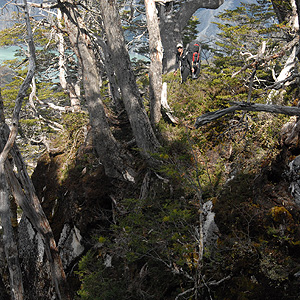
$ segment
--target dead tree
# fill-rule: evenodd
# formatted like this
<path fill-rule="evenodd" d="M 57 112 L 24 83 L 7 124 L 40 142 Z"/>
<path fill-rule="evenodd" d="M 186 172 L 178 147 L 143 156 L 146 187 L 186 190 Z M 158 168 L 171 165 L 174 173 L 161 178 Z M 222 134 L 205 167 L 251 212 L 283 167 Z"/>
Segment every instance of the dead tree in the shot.
<path fill-rule="evenodd" d="M 9 202 L 9 191 L 23 211 L 23 213 L 29 220 L 35 229 L 40 233 L 43 240 L 47 256 L 51 271 L 51 276 L 56 292 L 58 299 L 70 299 L 67 287 L 65 275 L 50 225 L 43 211 L 31 180 L 26 170 L 25 164 L 15 142 L 18 132 L 19 120 L 19 116 L 23 102 L 33 78 L 36 66 L 35 61 L 35 50 L 27 5 L 27 1 L 23 0 L 22 8 L 24 9 L 27 32 L 27 41 L 30 54 L 28 58 L 29 63 L 27 75 L 20 88 L 17 96 L 10 129 L 5 122 L 3 105 L 0 113 L 1 117 L 0 146 L 1 150 L 0 159 L 0 178 L 1 182 L 0 187 L 1 202 L 2 206 L 1 209 L 3 213 L 8 210 Z M 14 260 L 11 259 L 12 252 L 8 251 L 6 254 L 11 277 L 15 276 L 10 279 L 12 294 L 12 299 L 23 299 L 23 294 L 21 272 L 17 262 L 18 256 L 15 252 L 17 247 L 14 243 L 12 237 L 4 239 L 6 243 L 5 248 L 14 252 Z M 5 232 L 10 234 L 10 228 L 11 224 L 8 219 L 2 220 Z M 16 165 L 17 173 L 14 171 L 12 162 Z M 11 159 L 7 159 L 10 154 Z M 17 276 L 16 272 L 20 272 Z"/>
<path fill-rule="evenodd" d="M 149 76 L 150 82 L 150 114 L 152 126 L 156 124 L 160 121 L 161 117 L 161 104 L 162 82 L 162 69 L 163 49 L 160 35 L 158 19 L 157 17 L 155 4 L 154 0 L 144 0 L 145 4 L 147 20 L 147 26 L 149 34 L 150 62 Z"/>
<path fill-rule="evenodd" d="M 204 125 L 220 118 L 228 114 L 232 114 L 236 111 L 248 111 L 265 112 L 278 114 L 282 114 L 292 116 L 297 116 L 296 119 L 285 124 L 282 129 L 282 142 L 286 145 L 290 145 L 293 141 L 296 136 L 300 133 L 300 123 L 299 119 L 300 115 L 300 107 L 293 107 L 276 105 L 266 104 L 240 102 L 231 102 L 232 106 L 227 108 L 204 114 L 202 116 L 198 117 L 194 125 L 195 128 L 198 128 Z"/>
<path fill-rule="evenodd" d="M 260 111 L 279 114 L 283 114 L 291 116 L 300 116 L 300 108 L 296 107 L 283 106 L 266 104 L 242 102 L 231 102 L 232 106 L 231 107 L 204 114 L 202 116 L 198 117 L 194 125 L 195 128 L 199 128 L 199 127 L 211 122 L 222 117 L 227 114 L 233 113 L 240 110 L 245 111 L 256 111 L 256 112 Z"/>

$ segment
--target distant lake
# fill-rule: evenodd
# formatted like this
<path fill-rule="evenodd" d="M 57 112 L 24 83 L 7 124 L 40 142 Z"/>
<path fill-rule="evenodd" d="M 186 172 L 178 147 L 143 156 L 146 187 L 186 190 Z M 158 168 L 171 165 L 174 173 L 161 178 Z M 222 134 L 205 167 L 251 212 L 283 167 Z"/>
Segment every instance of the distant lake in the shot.
<path fill-rule="evenodd" d="M 14 56 L 15 52 L 20 48 L 17 46 L 10 46 L 8 47 L 0 47 L 0 63 L 5 60 L 15 59 L 14 58 L 16 57 Z"/>

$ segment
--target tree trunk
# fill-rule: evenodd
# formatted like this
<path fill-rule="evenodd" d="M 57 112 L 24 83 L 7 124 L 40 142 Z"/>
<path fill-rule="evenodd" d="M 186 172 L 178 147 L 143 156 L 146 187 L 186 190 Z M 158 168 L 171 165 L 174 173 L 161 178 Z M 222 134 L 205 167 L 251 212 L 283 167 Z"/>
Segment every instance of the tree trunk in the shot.
<path fill-rule="evenodd" d="M 70 299 L 67 283 L 61 260 L 57 249 L 52 230 L 40 204 L 38 197 L 36 196 L 34 187 L 26 171 L 24 162 L 18 150 L 15 145 L 12 154 L 18 170 L 18 179 L 14 173 L 11 165 L 8 162 L 5 167 L 5 171 L 8 176 L 13 195 L 24 214 L 41 236 L 44 243 L 47 257 L 50 266 L 52 279 L 58 299 Z"/>
<path fill-rule="evenodd" d="M 187 26 L 189 20 L 198 9 L 200 8 L 217 9 L 222 3 L 223 5 L 224 0 L 193 0 L 189 1 L 186 1 L 180 5 L 179 10 L 175 12 L 172 10 L 168 12 L 164 9 L 160 9 L 160 31 L 162 43 L 164 51 L 163 66 L 163 72 L 166 73 L 175 70 L 175 63 L 176 45 L 178 42 L 182 42 L 182 33 L 183 29 Z M 158 5 L 163 6 L 163 3 Z"/>
<path fill-rule="evenodd" d="M 149 41 L 150 59 L 151 59 L 149 72 L 150 86 L 150 112 L 151 122 L 153 126 L 157 124 L 161 118 L 161 104 L 162 82 L 162 68 L 163 50 L 160 36 L 159 27 L 155 4 L 154 0 L 144 0 L 145 4 L 147 19 L 147 24 L 149 35 Z"/>
<path fill-rule="evenodd" d="M 112 106 L 115 112 L 117 113 L 121 113 L 124 109 L 124 104 L 122 101 L 120 92 L 117 83 L 113 66 L 111 62 L 111 60 L 109 52 L 107 48 L 107 46 L 103 39 L 99 37 L 95 37 L 99 46 L 100 46 L 104 56 L 103 58 L 106 72 L 109 83 L 109 88 L 110 96 L 112 100 Z"/>
<path fill-rule="evenodd" d="M 125 45 L 125 40 L 122 30 L 121 23 L 115 0 L 100 0 L 99 2 L 101 10 L 101 14 L 106 35 L 107 42 L 110 53 L 112 62 L 114 66 L 118 83 L 120 87 L 123 100 L 137 145 L 140 150 L 143 157 L 152 162 L 151 154 L 156 152 L 159 146 L 159 144 L 151 126 L 149 119 L 143 106 L 141 95 L 136 84 L 136 80 L 132 70 L 129 55 Z"/>
<path fill-rule="evenodd" d="M 285 0 L 279 1 L 273 0 L 271 1 L 279 23 L 286 22 L 289 27 L 290 25 L 293 29 L 295 24 L 295 20 L 298 23 L 297 17 L 296 19 L 297 14 L 297 10 L 296 6 L 298 0 Z M 298 24 L 296 25 L 299 26 Z"/>
<path fill-rule="evenodd" d="M 64 39 L 62 29 L 62 23 L 61 25 L 62 17 L 61 12 L 59 9 L 57 13 L 58 28 L 59 32 L 57 34 L 58 47 L 59 59 L 59 75 L 60 83 L 64 91 L 69 93 L 71 109 L 75 112 L 77 112 L 81 110 L 80 100 L 80 96 L 79 79 L 75 82 L 69 82 L 71 81 L 66 79 L 67 74 L 66 73 L 66 69 L 65 65 L 66 61 L 64 48 Z"/>
<path fill-rule="evenodd" d="M 14 300 L 23 300 L 24 291 L 23 286 L 22 274 L 20 265 L 19 261 L 17 243 L 15 238 L 11 221 L 11 214 L 9 196 L 9 191 L 4 169 L 4 165 L 6 157 L 2 156 L 3 151 L 0 156 L 0 212 L 1 222 L 3 230 L 3 237 L 4 247 L 7 265 L 9 270 L 10 285 L 11 291 L 11 298 Z"/>
<path fill-rule="evenodd" d="M 276 105 L 272 105 L 256 103 L 236 102 L 232 102 L 233 106 L 228 108 L 223 109 L 212 112 L 209 112 L 197 118 L 194 127 L 197 128 L 222 117 L 223 116 L 234 112 L 239 110 L 246 111 L 256 111 L 256 112 L 260 111 L 279 114 L 283 114 L 293 116 L 293 115 L 300 116 L 300 108 L 296 107 L 282 106 Z"/>
<path fill-rule="evenodd" d="M 104 166 L 106 174 L 109 176 L 117 178 L 124 178 L 132 181 L 135 174 L 130 168 L 126 168 L 126 163 L 124 163 L 123 159 L 128 160 L 129 158 L 121 152 L 121 147 L 113 136 L 109 127 L 100 93 L 100 79 L 97 68 L 96 59 L 92 47 L 92 43 L 88 35 L 82 20 L 77 10 L 76 6 L 72 4 L 69 0 L 64 2 L 65 5 L 61 7 L 65 23 L 65 29 L 75 52 L 82 70 L 83 84 L 92 130 L 96 152 L 100 158 L 101 162 Z"/>
<path fill-rule="evenodd" d="M 21 156 L 15 144 L 15 140 L 18 132 L 19 116 L 23 101 L 34 75 L 35 69 L 35 49 L 33 41 L 33 37 L 30 25 L 28 10 L 27 5 L 27 1 L 23 0 L 24 4 L 25 19 L 26 23 L 28 37 L 27 39 L 30 56 L 29 57 L 29 65 L 27 75 L 20 88 L 15 102 L 15 106 L 13 114 L 11 131 L 5 123 L 3 104 L 0 111 L 2 125 L 0 135 L 0 147 L 2 151 L 0 157 L 0 168 L 2 175 L 5 169 L 5 176 L 1 176 L 1 180 L 3 185 L 2 196 L 4 200 L 9 195 L 5 195 L 5 181 L 7 180 L 13 195 L 25 214 L 29 219 L 38 231 L 42 233 L 44 240 L 46 249 L 48 252 L 48 260 L 52 270 L 52 277 L 58 299 L 70 299 L 67 289 L 65 274 L 56 247 L 51 228 L 44 214 L 39 201 L 35 194 L 33 185 L 26 170 L 26 168 Z M 18 178 L 16 177 L 11 164 L 7 159 L 10 152 L 18 171 Z M 11 288 L 16 289 L 13 285 Z"/>

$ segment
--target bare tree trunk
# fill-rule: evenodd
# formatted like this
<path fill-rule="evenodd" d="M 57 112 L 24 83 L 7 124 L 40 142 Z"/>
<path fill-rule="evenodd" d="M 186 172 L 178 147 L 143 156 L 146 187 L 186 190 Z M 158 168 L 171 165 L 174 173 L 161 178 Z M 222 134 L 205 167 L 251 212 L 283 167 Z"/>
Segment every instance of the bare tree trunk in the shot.
<path fill-rule="evenodd" d="M 99 3 L 101 10 L 101 14 L 106 35 L 107 42 L 111 57 L 112 62 L 114 66 L 118 83 L 120 87 L 124 103 L 135 139 L 138 147 L 141 151 L 142 156 L 150 162 L 152 161 L 151 154 L 156 152 L 159 146 L 159 144 L 151 126 L 149 119 L 143 105 L 141 96 L 137 86 L 135 77 L 133 73 L 128 52 L 126 48 L 119 15 L 115 0 L 100 0 Z"/>
<path fill-rule="evenodd" d="M 10 282 L 11 296 L 13 300 L 22 300 L 24 293 L 22 275 L 21 269 L 18 257 L 18 250 L 16 241 L 14 237 L 13 229 L 11 221 L 11 214 L 9 200 L 9 191 L 7 179 L 5 172 L 5 164 L 10 151 L 16 139 L 19 119 L 19 113 L 21 108 L 21 104 L 26 92 L 29 87 L 33 77 L 35 69 L 35 59 L 34 54 L 29 57 L 29 66 L 26 78 L 25 79 L 21 86 L 17 96 L 14 112 L 13 111 L 12 130 L 6 143 L 2 145 L 0 156 L 0 213 L 3 230 L 3 238 L 5 254 L 9 270 L 10 278 Z M 27 27 L 27 33 L 29 37 L 29 46 L 34 48 L 28 14 L 27 1 L 23 0 L 24 5 L 25 19 Z M 2 122 L 5 122 L 4 114 L 2 111 L 1 115 L 2 127 L 6 125 Z M 3 105 L 1 105 L 1 109 L 3 109 Z"/>
<path fill-rule="evenodd" d="M 24 293 L 22 274 L 19 260 L 17 242 L 14 233 L 12 223 L 12 216 L 10 206 L 9 193 L 9 189 L 7 180 L 5 172 L 5 163 L 8 155 L 8 151 L 2 151 L 4 147 L 1 144 L 0 163 L 0 215 L 3 231 L 3 238 L 4 250 L 7 264 L 9 271 L 9 277 L 11 293 L 11 298 L 14 300 L 22 300 Z M 0 123 L 2 127 L 6 125 L 5 120 L 3 108 L 4 108 L 1 94 L 0 90 Z"/>
<path fill-rule="evenodd" d="M 95 37 L 97 41 L 97 42 L 101 49 L 103 53 L 104 57 L 103 57 L 105 68 L 109 83 L 109 87 L 110 95 L 111 96 L 113 105 L 112 105 L 115 112 L 120 113 L 124 110 L 124 104 L 121 97 L 120 91 L 118 87 L 113 66 L 111 62 L 110 55 L 106 44 L 103 40 L 103 39 L 99 37 Z"/>
<path fill-rule="evenodd" d="M 22 275 L 21 269 L 19 261 L 17 243 L 15 239 L 12 225 L 11 220 L 11 214 L 9 196 L 9 191 L 7 182 L 5 174 L 4 165 L 6 158 L 2 151 L 0 158 L 0 214 L 3 231 L 3 237 L 4 247 L 7 264 L 9 271 L 10 284 L 11 292 L 11 298 L 14 300 L 22 300 L 24 293 Z"/>
<path fill-rule="evenodd" d="M 44 214 L 39 201 L 35 194 L 33 185 L 26 170 L 26 168 L 21 156 L 16 147 L 15 140 L 18 132 L 19 116 L 22 104 L 35 72 L 35 49 L 33 41 L 33 37 L 30 25 L 28 10 L 27 5 L 27 1 L 23 0 L 26 24 L 28 37 L 29 57 L 29 65 L 27 75 L 20 88 L 15 102 L 15 106 L 13 114 L 11 131 L 5 123 L 3 105 L 1 105 L 1 120 L 2 124 L 0 140 L 0 144 L 2 151 L 0 155 L 0 172 L 2 185 L 2 200 L 8 199 L 7 188 L 5 191 L 5 185 L 9 184 L 13 195 L 25 214 L 35 227 L 43 236 L 50 266 L 52 271 L 52 277 L 58 299 L 70 299 L 68 293 L 65 275 L 59 255 L 56 247 L 51 228 L 45 215 Z M 18 170 L 18 180 L 14 173 L 12 165 L 7 159 L 10 151 Z M 11 288 L 16 290 L 16 287 L 12 286 Z M 20 281 L 18 287 L 20 292 Z M 15 299 L 22 299 L 21 296 Z"/>
<path fill-rule="evenodd" d="M 85 92 L 85 98 L 87 103 L 93 135 L 95 148 L 105 169 L 106 174 L 112 177 L 129 180 L 134 180 L 135 175 L 133 170 L 125 165 L 128 163 L 129 157 L 122 150 L 120 145 L 113 136 L 108 123 L 100 93 L 100 79 L 97 67 L 95 55 L 92 48 L 92 42 L 88 34 L 82 19 L 81 19 L 76 7 L 71 1 L 67 0 L 61 8 L 65 23 L 65 29 L 67 32 L 74 51 L 77 57 L 82 70 L 83 84 Z M 126 164 L 124 160 L 127 160 Z"/>
<path fill-rule="evenodd" d="M 291 33 L 297 33 L 299 36 L 299 15 L 298 17 L 299 0 L 290 0 L 291 5 L 289 10 L 285 7 L 282 11 L 282 4 L 278 6 L 279 2 L 273 1 L 272 2 L 277 15 L 277 17 L 280 22 L 287 21 L 291 29 Z M 297 44 L 293 46 L 292 51 L 279 75 L 275 80 L 280 83 L 285 81 L 291 74 L 295 69 L 297 61 L 297 55 L 299 60 L 298 42 Z M 280 94 L 278 90 L 273 89 L 270 92 L 267 99 L 267 103 L 272 103 L 274 98 Z"/>
<path fill-rule="evenodd" d="M 29 220 L 33 226 L 38 232 L 44 242 L 47 257 L 51 271 L 51 276 L 56 292 L 58 299 L 66 300 L 70 298 L 65 274 L 53 234 L 53 233 L 47 218 L 44 213 L 38 198 L 36 195 L 34 187 L 25 168 L 25 165 L 21 156 L 21 155 L 16 146 L 15 145 L 12 154 L 18 170 L 18 179 L 14 173 L 12 166 L 8 163 L 6 164 L 5 171 L 8 176 L 13 195 L 25 215 Z"/>
<path fill-rule="evenodd" d="M 62 87 L 65 91 L 69 93 L 70 101 L 72 103 L 70 103 L 72 110 L 76 112 L 81 110 L 80 100 L 80 96 L 79 79 L 75 82 L 70 82 L 66 79 L 67 73 L 66 75 L 65 65 L 66 61 L 65 57 L 64 44 L 64 39 L 62 31 L 62 23 L 61 25 L 62 17 L 61 12 L 59 9 L 57 13 L 58 27 L 60 31 L 57 34 L 58 45 L 59 59 L 59 72 L 60 83 Z"/>
<path fill-rule="evenodd" d="M 156 12 L 156 8 L 154 0 L 144 0 L 145 4 L 147 19 L 147 24 L 149 35 L 149 42 L 150 58 L 151 60 L 149 72 L 150 86 L 150 113 L 151 121 L 152 125 L 157 125 L 161 118 L 161 104 L 162 82 L 162 68 L 163 50 L 160 35 L 158 20 Z"/>

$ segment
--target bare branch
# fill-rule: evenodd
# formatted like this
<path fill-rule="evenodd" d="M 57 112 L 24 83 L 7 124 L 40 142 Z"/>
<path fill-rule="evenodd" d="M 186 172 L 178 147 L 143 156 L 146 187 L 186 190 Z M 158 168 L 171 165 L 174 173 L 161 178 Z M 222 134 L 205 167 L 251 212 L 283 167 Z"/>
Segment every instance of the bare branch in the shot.
<path fill-rule="evenodd" d="M 229 103 L 234 106 L 231 107 L 207 113 L 197 118 L 194 127 L 197 128 L 213 121 L 220 118 L 225 115 L 239 110 L 246 111 L 262 111 L 272 113 L 283 114 L 291 116 L 295 115 L 300 117 L 300 108 L 296 107 L 283 106 L 277 105 L 273 105 L 256 103 L 234 102 Z"/>
<path fill-rule="evenodd" d="M 1 7 L 0 11 L 2 12 L 5 8 L 7 6 L 13 2 L 13 0 L 9 0 L 11 1 L 7 1 L 6 5 L 5 3 L 3 7 Z"/>
<path fill-rule="evenodd" d="M 28 2 L 27 4 L 32 7 L 34 7 L 42 9 L 52 9 L 57 7 L 57 3 L 44 3 L 44 2 L 39 4 L 39 3 Z"/>
<path fill-rule="evenodd" d="M 245 65 L 238 71 L 233 74 L 232 73 L 232 78 L 249 68 L 251 68 L 258 64 L 259 63 L 263 66 L 270 61 L 279 57 L 282 57 L 286 52 L 287 51 L 294 47 L 298 42 L 299 44 L 299 35 L 297 35 L 293 40 L 285 45 L 286 46 L 281 47 L 280 51 L 274 54 L 264 57 L 265 58 L 260 57 L 260 59 Z M 251 57 L 253 58 L 256 58 L 260 55 L 256 56 Z"/>

